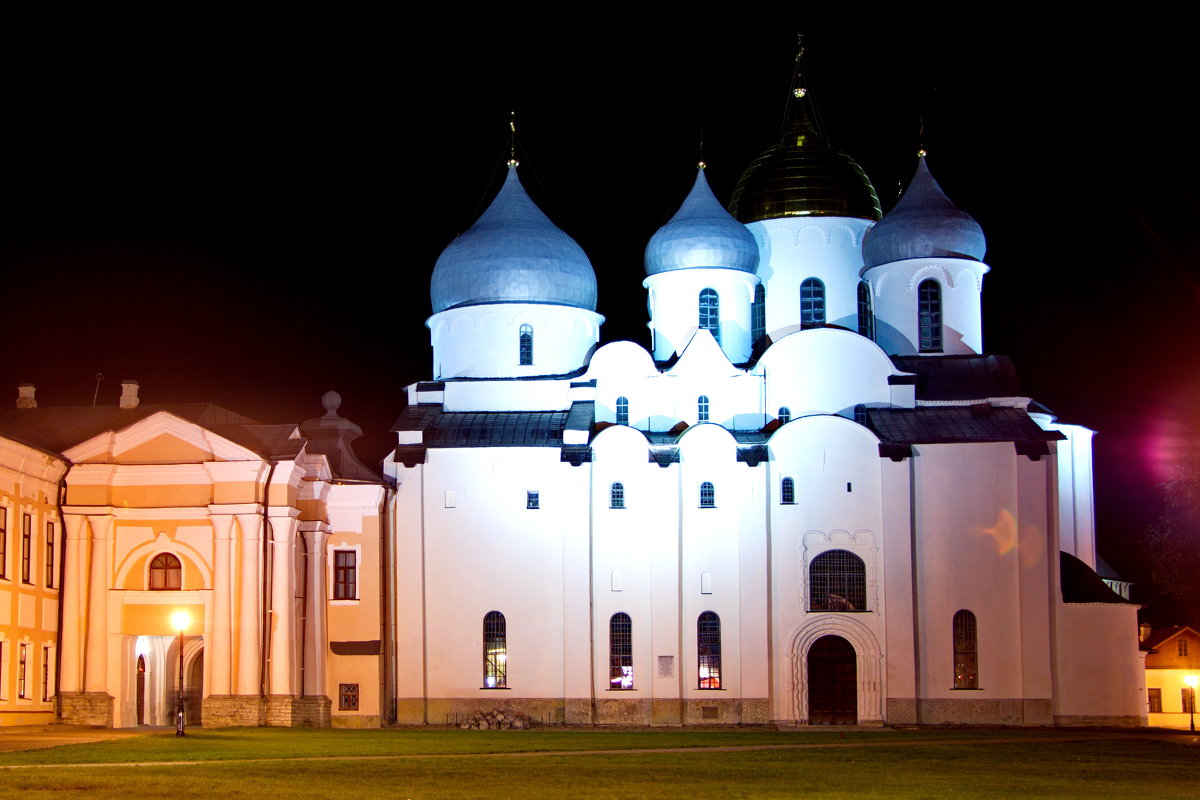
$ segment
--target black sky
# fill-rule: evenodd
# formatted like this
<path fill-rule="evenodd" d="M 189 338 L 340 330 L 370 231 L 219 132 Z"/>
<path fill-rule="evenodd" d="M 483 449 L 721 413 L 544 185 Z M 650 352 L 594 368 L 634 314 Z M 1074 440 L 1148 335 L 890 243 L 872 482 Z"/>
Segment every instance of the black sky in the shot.
<path fill-rule="evenodd" d="M 692 182 L 702 130 L 712 189 L 726 202 L 742 169 L 778 137 L 798 30 L 806 31 L 808 79 L 829 139 L 865 167 L 887 210 L 913 171 L 922 114 L 931 170 L 953 200 L 979 220 L 989 240 L 984 295 L 985 346 L 1015 358 L 1023 388 L 1066 420 L 1095 428 L 1101 551 L 1120 571 L 1145 585 L 1149 561 L 1138 545 L 1174 455 L 1200 438 L 1200 370 L 1192 325 L 1200 314 L 1200 210 L 1186 40 L 1163 33 L 1157 22 L 1092 30 L 1063 22 L 980 18 L 955 25 L 903 18 L 814 19 L 796 12 L 787 18 L 660 24 L 488 21 L 423 23 L 397 17 L 203 18 L 10 21 L 3 41 L 4 158 L 0 181 L 0 256 L 9 347 L 0 364 L 0 386 L 35 381 L 42 405 L 90 404 L 99 371 L 101 403 L 114 403 L 120 378 L 138 378 L 147 403 L 208 400 L 272 423 L 318 416 L 322 392 L 334 387 L 344 395 L 342 413 L 366 429 L 361 451 L 372 462 L 385 454 L 405 384 L 430 376 L 428 279 L 439 251 L 485 207 L 502 176 L 509 110 L 516 108 L 522 181 L 543 209 L 587 251 L 599 277 L 603 339 L 647 342 L 641 253 L 652 232 L 672 215 Z M 1180 611 L 1158 604 L 1159 622 L 1173 622 Z"/>

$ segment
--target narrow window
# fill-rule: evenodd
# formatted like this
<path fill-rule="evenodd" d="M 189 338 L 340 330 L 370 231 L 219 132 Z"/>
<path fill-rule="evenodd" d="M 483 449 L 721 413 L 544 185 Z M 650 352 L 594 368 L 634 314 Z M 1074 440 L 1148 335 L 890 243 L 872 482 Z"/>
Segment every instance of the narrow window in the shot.
<path fill-rule="evenodd" d="M 714 483 L 705 481 L 700 485 L 700 502 L 699 504 L 701 508 L 711 508 L 715 507 L 715 494 Z"/>
<path fill-rule="evenodd" d="M 802 282 L 800 290 L 801 294 L 801 326 L 809 326 L 826 324 L 825 286 L 821 280 L 814 278 L 808 278 Z"/>
<path fill-rule="evenodd" d="M 22 582 L 27 584 L 32 583 L 31 574 L 32 548 L 32 514 L 24 514 L 22 526 L 22 549 L 21 578 Z"/>
<path fill-rule="evenodd" d="M 630 615 L 624 613 L 615 613 L 610 619 L 610 690 L 627 690 L 633 688 L 632 628 Z"/>
<path fill-rule="evenodd" d="M 18 698 L 26 698 L 27 686 L 26 688 L 27 674 L 27 653 L 28 647 L 26 643 L 20 643 L 19 648 L 18 677 Z"/>
<path fill-rule="evenodd" d="M 504 615 L 498 611 L 491 611 L 484 617 L 483 626 L 484 648 L 484 688 L 506 688 L 506 623 Z"/>
<path fill-rule="evenodd" d="M 359 710 L 359 683 L 339 683 L 339 711 L 355 711 Z"/>
<path fill-rule="evenodd" d="M 845 611 L 866 611 L 866 594 L 865 565 L 861 558 L 850 552 L 841 549 L 826 551 L 813 559 L 810 568 L 810 610 Z"/>
<path fill-rule="evenodd" d="M 623 484 L 619 482 L 615 482 L 611 484 L 610 497 L 610 508 L 619 509 L 625 508 L 625 497 Z"/>
<path fill-rule="evenodd" d="M 1162 713 L 1162 692 L 1160 688 L 1151 688 L 1147 690 L 1148 694 L 1148 709 L 1149 713 Z"/>
<path fill-rule="evenodd" d="M 705 611 L 699 616 L 697 626 L 698 668 L 698 689 L 721 689 L 721 633 L 719 616 L 711 611 Z"/>
<path fill-rule="evenodd" d="M 1189 643 L 1187 639 L 1180 638 L 1177 643 L 1177 655 L 1181 658 L 1185 658 L 1189 656 Z"/>
<path fill-rule="evenodd" d="M 874 340 L 875 336 L 875 321 L 873 313 L 870 286 L 865 280 L 860 280 L 857 290 L 858 318 L 858 333 L 867 338 Z"/>
<path fill-rule="evenodd" d="M 352 550 L 336 550 L 334 554 L 335 559 L 334 570 L 334 600 L 357 600 L 357 552 Z"/>
<path fill-rule="evenodd" d="M 780 407 L 778 411 L 777 417 L 781 424 L 785 424 L 791 421 L 791 415 L 790 408 L 785 406 L 786 407 Z"/>
<path fill-rule="evenodd" d="M 752 329 L 751 333 L 752 345 L 759 343 L 765 336 L 765 289 L 761 283 L 755 287 L 754 297 L 751 310 L 751 325 Z"/>
<path fill-rule="evenodd" d="M 527 491 L 527 509 L 533 509 L 535 510 L 540 508 L 540 496 L 539 491 Z"/>
<path fill-rule="evenodd" d="M 1183 687 L 1181 691 L 1182 709 L 1182 713 L 1195 713 L 1195 698 L 1194 689 L 1190 687 Z"/>
<path fill-rule="evenodd" d="M 960 610 L 953 616 L 954 681 L 954 689 L 978 689 L 977 652 L 977 630 L 975 614 L 967 610 Z"/>
<path fill-rule="evenodd" d="M 7 578 L 7 571 L 6 567 L 7 561 L 8 540 L 7 525 L 8 513 L 6 508 L 0 507 L 0 578 Z"/>
<path fill-rule="evenodd" d="M 43 656 L 41 676 L 41 693 L 43 701 L 49 701 L 51 696 L 50 691 L 50 683 L 49 679 L 50 673 L 50 646 L 43 646 Z"/>
<path fill-rule="evenodd" d="M 860 425 L 866 426 L 867 422 L 867 415 L 866 406 L 862 404 L 857 404 L 853 410 L 853 420 Z"/>
<path fill-rule="evenodd" d="M 795 492 L 794 479 L 791 477 L 783 477 L 781 485 L 781 498 L 780 502 L 783 504 L 795 504 Z"/>
<path fill-rule="evenodd" d="M 702 395 L 697 398 L 697 416 L 698 422 L 709 422 L 709 400 L 708 396 Z"/>
<path fill-rule="evenodd" d="M 943 346 L 942 312 L 940 284 L 936 280 L 928 279 L 921 282 L 918 287 L 919 352 L 942 352 Z"/>
<path fill-rule="evenodd" d="M 522 324 L 519 330 L 519 365 L 533 365 L 533 331 L 532 326 L 526 324 Z"/>
<path fill-rule="evenodd" d="M 699 329 L 710 331 L 718 346 L 721 342 L 719 318 L 719 297 L 716 291 L 710 288 L 706 288 L 701 291 L 699 298 Z"/>
<path fill-rule="evenodd" d="M 149 589 L 154 590 L 181 590 L 181 562 L 176 556 L 170 553 L 160 553 L 150 562 Z"/>
<path fill-rule="evenodd" d="M 55 529 L 53 523 L 46 523 L 46 546 L 45 555 L 46 578 L 45 580 L 47 588 L 54 588 L 55 582 Z"/>
<path fill-rule="evenodd" d="M 617 398 L 615 403 L 616 417 L 616 424 L 621 425 L 629 425 L 629 402 L 626 397 L 622 396 Z"/>

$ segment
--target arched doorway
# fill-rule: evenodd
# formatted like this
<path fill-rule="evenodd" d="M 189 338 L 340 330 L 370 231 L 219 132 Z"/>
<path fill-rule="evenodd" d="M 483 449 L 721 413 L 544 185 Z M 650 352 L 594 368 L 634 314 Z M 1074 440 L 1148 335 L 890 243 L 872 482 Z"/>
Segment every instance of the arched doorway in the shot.
<path fill-rule="evenodd" d="M 136 719 L 138 725 L 146 725 L 146 663 L 144 655 L 139 655 L 137 661 L 136 688 Z"/>
<path fill-rule="evenodd" d="M 187 671 L 187 675 L 185 683 L 186 721 L 187 725 L 200 725 L 202 720 L 203 674 L 204 659 L 202 650 L 193 657 Z"/>
<path fill-rule="evenodd" d="M 857 658 L 853 646 L 844 638 L 834 635 L 825 635 L 816 640 L 807 653 L 808 698 L 809 724 L 843 724 L 850 725 L 857 724 Z"/>

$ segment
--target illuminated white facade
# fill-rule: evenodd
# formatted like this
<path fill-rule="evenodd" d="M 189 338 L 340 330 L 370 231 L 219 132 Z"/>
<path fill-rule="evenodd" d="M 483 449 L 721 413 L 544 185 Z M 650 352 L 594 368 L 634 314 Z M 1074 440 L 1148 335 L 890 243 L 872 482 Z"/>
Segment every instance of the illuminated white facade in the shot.
<path fill-rule="evenodd" d="M 1004 359 L 983 354 L 979 301 L 985 266 L 979 225 L 948 203 L 922 162 L 909 201 L 879 223 L 873 191 L 854 163 L 816 142 L 803 119 L 747 172 L 735 196 L 736 221 L 717 204 L 701 175 L 677 216 L 654 237 L 646 255 L 652 349 L 618 341 L 585 353 L 596 338 L 561 333 L 555 314 L 594 313 L 594 296 L 528 297 L 532 364 L 523 364 L 517 314 L 458 349 L 490 359 L 468 370 L 448 369 L 446 337 L 442 261 L 434 278 L 435 380 L 410 385 L 389 475 L 393 480 L 396 719 L 401 723 L 451 723 L 496 707 L 541 721 L 583 724 L 858 723 L 1145 724 L 1135 608 L 1095 591 L 1089 431 L 1030 414 Z M 770 160 L 781 153 L 851 165 L 828 205 L 801 181 L 764 195 L 762 184 L 790 173 Z M 504 256 L 498 272 L 512 274 L 514 238 L 472 230 L 472 246 Z M 545 285 L 554 285 L 554 256 L 527 237 L 521 268 L 548 263 Z M 463 299 L 457 313 L 486 316 L 500 298 Z M 497 203 L 523 192 L 512 171 Z M 495 283 L 487 258 L 479 259 L 478 285 Z M 543 337 L 569 340 L 574 362 L 556 341 L 543 355 Z"/>

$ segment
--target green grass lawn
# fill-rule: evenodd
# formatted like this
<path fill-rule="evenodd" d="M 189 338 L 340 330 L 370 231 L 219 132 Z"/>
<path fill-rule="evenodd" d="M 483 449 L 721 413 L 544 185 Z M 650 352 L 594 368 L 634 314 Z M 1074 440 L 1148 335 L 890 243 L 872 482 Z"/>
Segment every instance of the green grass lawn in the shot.
<path fill-rule="evenodd" d="M 320 796 L 358 798 L 655 798 L 873 798 L 896 797 L 1047 798 L 1200 797 L 1200 747 L 1126 736 L 1088 742 L 1070 741 L 1070 732 L 855 731 L 839 732 L 706 731 L 500 731 L 414 730 L 354 731 L 270 729 L 195 730 L 184 739 L 161 735 L 0 755 L 0 764 L 44 764 L 48 766 L 0 771 L 0 797 L 46 798 L 62 796 L 108 798 L 296 798 Z M 775 744 L 826 744 L 835 746 L 729 752 L 686 752 L 515 755 L 551 751 L 683 748 Z M 260 758 L 268 761 L 141 766 L 50 766 L 63 764 Z M 290 760 L 313 756 L 359 756 L 353 760 Z"/>

